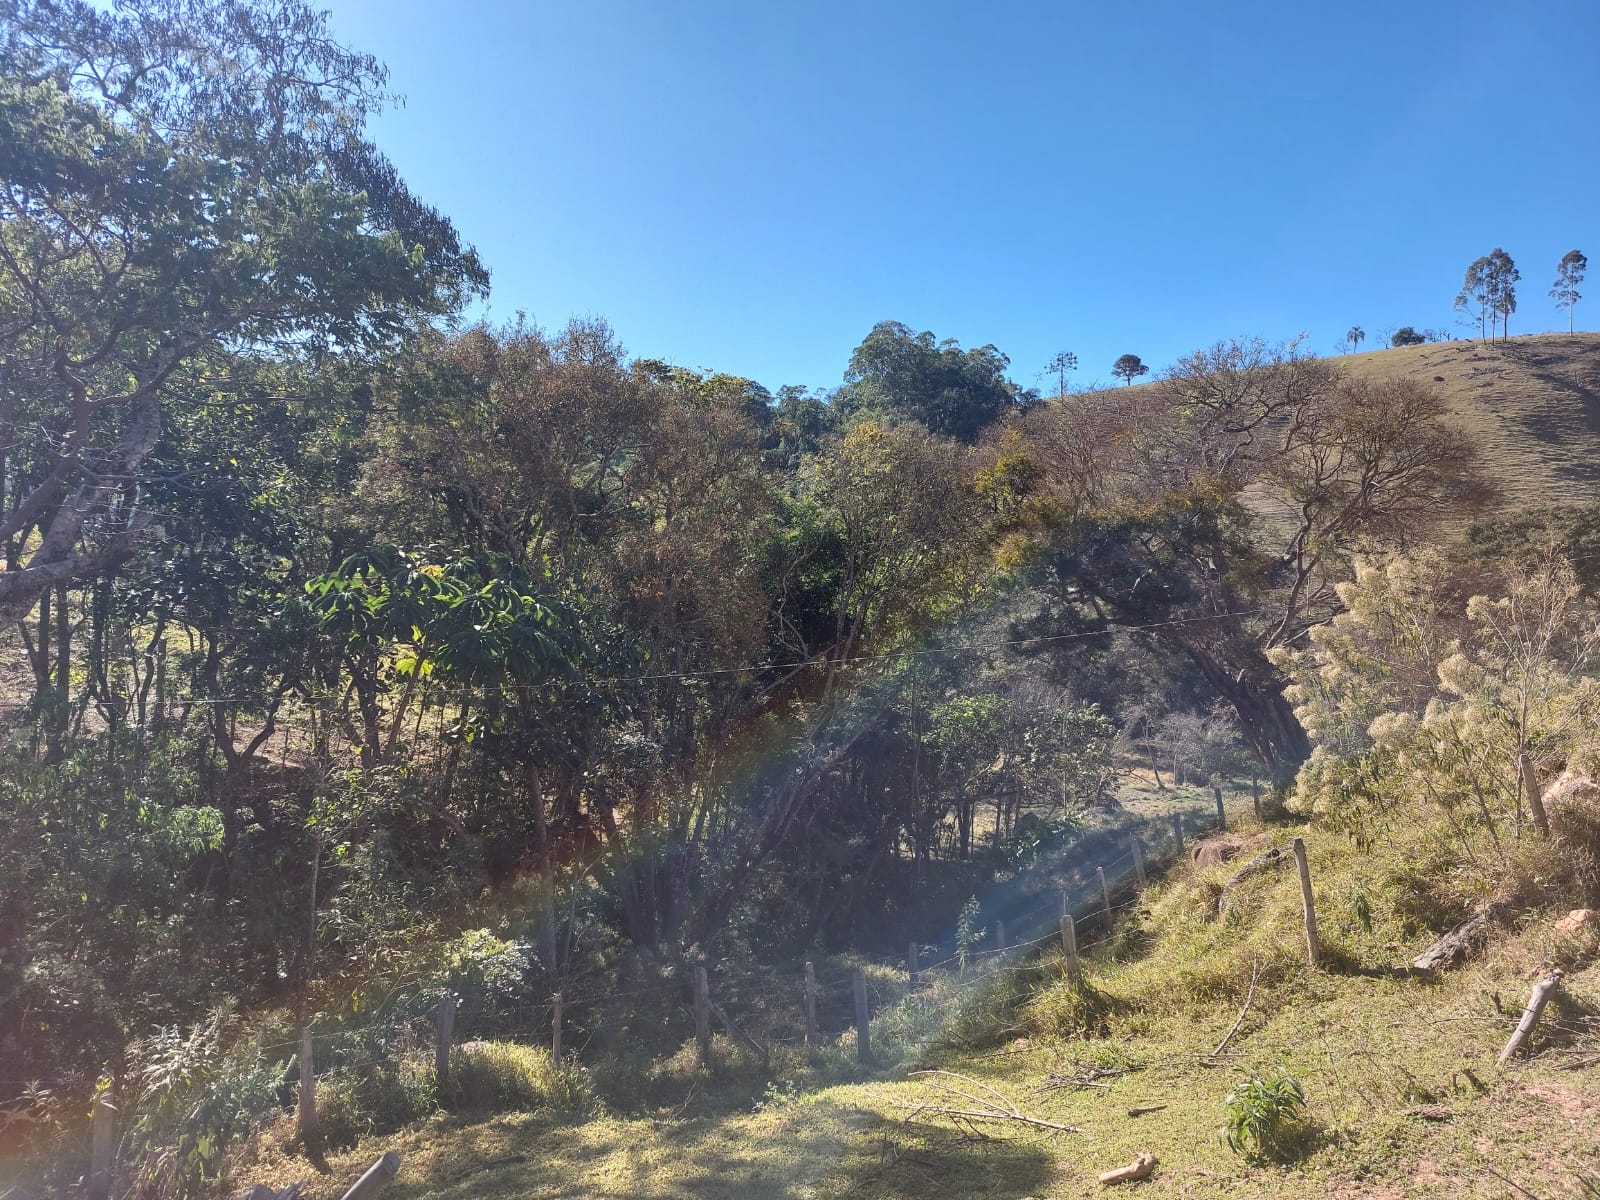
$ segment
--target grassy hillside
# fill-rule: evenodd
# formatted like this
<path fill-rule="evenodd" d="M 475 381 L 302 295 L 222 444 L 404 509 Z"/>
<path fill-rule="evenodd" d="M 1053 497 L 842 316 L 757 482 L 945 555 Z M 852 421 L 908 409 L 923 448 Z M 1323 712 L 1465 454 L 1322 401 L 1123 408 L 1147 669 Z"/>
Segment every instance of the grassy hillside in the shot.
<path fill-rule="evenodd" d="M 1517 506 L 1594 500 L 1600 483 L 1600 333 L 1582 333 L 1574 335 L 1546 334 L 1515 337 L 1506 342 L 1458 341 L 1384 350 L 1344 357 L 1339 360 L 1352 374 L 1371 378 L 1402 377 L 1430 381 L 1444 392 L 1463 427 L 1473 433 L 1486 451 L 1486 466 L 1505 491 L 1508 502 Z"/>
<path fill-rule="evenodd" d="M 1358 852 L 1346 838 L 1305 828 L 1243 824 L 1231 831 L 1240 857 L 1202 870 L 1184 861 L 1151 886 L 1109 937 L 1089 929 L 1085 984 L 1071 985 L 1058 947 L 1005 961 L 975 981 L 937 980 L 923 997 L 899 1002 L 876 1019 L 884 1060 L 875 1070 L 854 1064 L 847 1037 L 808 1060 L 796 1047 L 777 1054 L 770 1074 L 719 1041 L 719 1068 L 702 1074 L 688 1049 L 656 1074 L 650 1103 L 568 1122 L 524 1113 L 477 1122 L 444 1116 L 337 1156 L 306 1196 L 332 1196 L 382 1150 L 398 1149 L 406 1165 L 389 1194 L 399 1200 L 500 1200 L 514 1196 L 630 1198 L 703 1197 L 1063 1197 L 1088 1195 L 1097 1175 L 1149 1150 L 1161 1161 L 1143 1196 L 1586 1196 L 1600 1152 L 1600 932 L 1561 933 L 1546 913 L 1533 916 L 1479 959 L 1434 979 L 1411 973 L 1408 962 L 1447 918 L 1427 907 L 1445 893 L 1434 831 L 1415 826 L 1392 829 L 1377 847 Z M 1280 1152 L 1253 1160 L 1232 1152 L 1219 1137 L 1228 1090 L 1254 1072 L 1291 1074 L 1305 1088 L 1307 1115 Z M 1226 916 L 1216 915 L 1219 888 L 1261 846 L 1285 846 L 1296 831 L 1307 838 L 1324 943 L 1322 967 L 1305 966 L 1299 888 L 1292 864 L 1257 875 L 1237 889 Z M 1554 963 L 1568 969 L 1563 989 L 1536 1036 L 1533 1056 L 1502 1069 L 1493 1065 L 1531 986 Z M 977 1107 L 935 1086 L 942 1081 L 982 1100 L 991 1086 L 1027 1115 L 1076 1128 L 1076 1133 L 953 1118 L 917 1106 Z M 308 1176 L 305 1160 L 285 1157 L 268 1138 L 237 1178 L 282 1182 Z M 958 1072 L 965 1080 L 914 1074 L 919 1068 Z"/>

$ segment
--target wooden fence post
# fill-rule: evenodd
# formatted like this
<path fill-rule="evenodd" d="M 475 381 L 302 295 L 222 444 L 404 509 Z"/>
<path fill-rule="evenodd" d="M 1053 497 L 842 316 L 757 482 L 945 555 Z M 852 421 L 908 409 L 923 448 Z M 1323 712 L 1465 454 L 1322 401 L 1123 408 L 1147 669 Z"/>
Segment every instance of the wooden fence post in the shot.
<path fill-rule="evenodd" d="M 919 948 L 917 942 L 911 941 L 908 947 L 908 990 L 914 991 L 919 984 Z"/>
<path fill-rule="evenodd" d="M 92 1117 L 91 1157 L 88 1181 L 88 1195 L 91 1200 L 107 1200 L 110 1194 L 113 1177 L 115 1142 L 115 1125 L 116 1109 L 107 1096 L 103 1096 L 95 1101 Z"/>
<path fill-rule="evenodd" d="M 1173 813 L 1172 821 L 1178 855 L 1182 857 L 1185 851 L 1182 817 L 1181 813 Z"/>
<path fill-rule="evenodd" d="M 1537 1023 L 1544 1008 L 1563 977 L 1562 969 L 1557 968 L 1534 988 L 1516 1028 L 1497 1059 L 1497 1065 L 1504 1065 L 1521 1047 Z"/>
<path fill-rule="evenodd" d="M 1252 773 L 1251 786 L 1251 792 L 1254 815 L 1258 821 L 1262 816 L 1260 784 L 1259 777 Z"/>
<path fill-rule="evenodd" d="M 709 985 L 706 969 L 703 963 L 696 963 L 694 970 L 694 1011 L 700 1062 L 702 1066 L 709 1068 L 711 1064 L 711 1036 L 709 1006 Z"/>
<path fill-rule="evenodd" d="M 1226 830 L 1226 816 L 1223 798 L 1222 789 L 1219 783 L 1212 782 L 1212 790 L 1216 808 L 1219 830 Z"/>
<path fill-rule="evenodd" d="M 1317 967 L 1320 955 L 1320 943 L 1311 881 L 1304 838 L 1296 837 L 1291 841 L 1302 893 L 1308 961 L 1310 966 Z"/>
<path fill-rule="evenodd" d="M 558 991 L 552 995 L 552 1032 L 551 1053 L 552 1061 L 559 1065 L 562 1058 L 562 1038 L 563 994 Z"/>
<path fill-rule="evenodd" d="M 1060 919 L 1060 931 L 1063 950 L 1066 957 L 1069 979 L 1075 984 L 1081 981 L 1081 973 L 1077 950 L 1074 920 L 1070 914 L 1063 914 Z"/>
<path fill-rule="evenodd" d="M 806 1045 L 815 1048 L 818 1038 L 816 1015 L 816 986 L 813 962 L 807 961 L 804 966 L 803 1002 L 806 1032 Z"/>
<path fill-rule="evenodd" d="M 1059 915 L 1063 917 L 1069 916 L 1071 911 L 1069 899 L 1069 895 L 1067 889 L 1063 888 L 1060 891 L 1060 910 Z"/>
<path fill-rule="evenodd" d="M 450 1058 L 457 1005 L 457 998 L 452 994 L 442 997 L 436 1016 L 436 1092 L 441 1103 L 445 1102 L 449 1089 Z"/>
<path fill-rule="evenodd" d="M 312 1030 L 307 1026 L 302 1029 L 300 1044 L 300 1085 L 297 1116 L 297 1132 L 304 1146 L 315 1149 L 320 1139 L 315 1100 L 315 1079 Z"/>
<path fill-rule="evenodd" d="M 1001 952 L 1005 951 L 1007 947 L 1006 932 L 1005 926 L 1003 921 L 997 920 L 995 928 L 996 938 L 997 950 Z"/>
<path fill-rule="evenodd" d="M 386 1187 L 398 1172 L 400 1165 L 400 1157 L 397 1152 L 389 1151 L 380 1157 L 344 1194 L 342 1200 L 361 1200 L 374 1194 Z"/>
<path fill-rule="evenodd" d="M 852 971 L 852 978 L 857 1036 L 858 1060 L 864 1063 L 870 1061 L 870 1044 L 868 999 L 865 973 L 862 967 L 856 966 Z"/>
<path fill-rule="evenodd" d="M 1147 884 L 1146 874 L 1143 859 L 1141 844 L 1136 834 L 1129 839 L 1137 886 L 1142 891 L 1146 888 Z"/>
<path fill-rule="evenodd" d="M 1111 896 L 1103 867 L 1097 867 L 1096 870 L 1101 890 L 1105 915 L 1108 921 L 1111 919 L 1112 911 Z"/>

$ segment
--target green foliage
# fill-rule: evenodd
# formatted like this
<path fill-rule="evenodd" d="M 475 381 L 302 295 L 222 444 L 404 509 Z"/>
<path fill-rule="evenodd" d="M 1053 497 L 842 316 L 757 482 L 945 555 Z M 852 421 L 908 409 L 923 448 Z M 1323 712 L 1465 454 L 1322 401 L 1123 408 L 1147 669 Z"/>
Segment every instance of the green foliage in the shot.
<path fill-rule="evenodd" d="M 1030 399 L 1004 375 L 1010 360 L 991 344 L 964 352 L 953 339 L 937 340 L 931 332 L 916 333 L 899 322 L 880 322 L 852 354 L 837 406 L 845 416 L 918 421 L 934 434 L 968 443 L 974 442 L 983 429 Z"/>
<path fill-rule="evenodd" d="M 452 1056 L 450 1105 L 475 1112 L 532 1112 L 576 1116 L 590 1110 L 594 1097 L 584 1069 L 572 1063 L 553 1063 L 546 1049 L 512 1043 L 475 1041 L 462 1044 Z"/>
<path fill-rule="evenodd" d="M 1302 1084 L 1284 1069 L 1268 1075 L 1254 1074 L 1232 1088 L 1223 1101 L 1225 1122 L 1221 1137 L 1234 1152 L 1247 1157 L 1266 1159 L 1278 1157 L 1291 1146 L 1294 1134 L 1300 1131 L 1306 1108 L 1306 1100 Z"/>
<path fill-rule="evenodd" d="M 1397 348 L 1425 344 L 1428 340 L 1426 335 L 1417 331 L 1414 327 L 1407 325 L 1399 328 L 1391 335 L 1390 345 Z"/>
<path fill-rule="evenodd" d="M 976 896 L 970 898 L 962 907 L 957 920 L 955 940 L 960 968 L 964 974 L 973 948 L 981 942 L 985 934 L 981 906 Z"/>
<path fill-rule="evenodd" d="M 187 1032 L 174 1027 L 160 1029 L 130 1046 L 130 1060 L 138 1064 L 133 1103 L 124 1107 L 131 1113 L 132 1125 L 125 1131 L 125 1154 L 134 1165 L 133 1197 L 178 1198 L 208 1194 L 220 1172 L 231 1143 L 260 1127 L 279 1111 L 278 1092 L 284 1073 L 281 1064 L 270 1063 L 242 1035 L 241 1023 L 230 1007 L 223 1005 Z"/>

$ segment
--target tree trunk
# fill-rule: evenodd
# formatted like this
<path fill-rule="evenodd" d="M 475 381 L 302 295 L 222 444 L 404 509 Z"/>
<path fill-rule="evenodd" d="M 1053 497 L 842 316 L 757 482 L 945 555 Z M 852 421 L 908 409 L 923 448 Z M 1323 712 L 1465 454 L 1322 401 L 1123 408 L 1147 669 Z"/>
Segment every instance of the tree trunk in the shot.
<path fill-rule="evenodd" d="M 1309 738 L 1283 693 L 1284 681 L 1262 684 L 1250 678 L 1248 668 L 1232 673 L 1206 648 L 1183 643 L 1182 647 L 1195 662 L 1208 682 L 1235 711 L 1243 737 L 1269 774 L 1276 788 L 1290 783 L 1299 767 L 1311 753 Z"/>

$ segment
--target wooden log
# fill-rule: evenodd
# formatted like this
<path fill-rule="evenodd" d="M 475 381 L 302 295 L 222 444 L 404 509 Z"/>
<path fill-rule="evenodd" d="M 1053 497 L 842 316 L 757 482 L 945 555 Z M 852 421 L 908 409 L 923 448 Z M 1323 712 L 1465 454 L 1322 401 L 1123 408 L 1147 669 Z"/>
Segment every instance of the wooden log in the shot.
<path fill-rule="evenodd" d="M 864 1063 L 870 1061 L 870 1039 L 868 997 L 864 969 L 858 966 L 852 969 L 852 980 L 854 999 L 858 1060 Z"/>
<path fill-rule="evenodd" d="M 1103 901 L 1104 913 L 1108 921 L 1111 919 L 1112 911 L 1111 895 L 1103 867 L 1097 867 L 1096 871 Z"/>
<path fill-rule="evenodd" d="M 1486 939 L 1493 921 L 1492 913 L 1485 906 L 1472 911 L 1468 916 L 1424 950 L 1412 961 L 1414 969 L 1432 971 L 1447 966 L 1479 948 Z"/>
<path fill-rule="evenodd" d="M 1269 868 L 1279 866 L 1286 854 L 1282 848 L 1273 847 L 1263 852 L 1240 867 L 1223 885 L 1218 898 L 1218 915 L 1225 914 L 1232 901 L 1233 891 L 1245 880 Z"/>
<path fill-rule="evenodd" d="M 1214 798 L 1217 815 L 1219 830 L 1226 830 L 1226 816 L 1221 785 L 1214 782 L 1211 786 Z"/>
<path fill-rule="evenodd" d="M 1172 822 L 1176 844 L 1177 852 L 1180 858 L 1184 855 L 1185 848 L 1182 817 L 1181 813 L 1173 813 Z"/>
<path fill-rule="evenodd" d="M 396 1175 L 400 1167 L 400 1156 L 395 1151 L 389 1151 L 380 1157 L 343 1195 L 342 1200 L 362 1200 L 375 1194 L 387 1186 Z"/>
<path fill-rule="evenodd" d="M 1551 996 L 1559 985 L 1564 973 L 1558 967 L 1547 977 L 1539 982 L 1533 990 L 1518 1024 L 1497 1059 L 1497 1065 L 1503 1065 L 1522 1048 L 1538 1021 Z"/>
<path fill-rule="evenodd" d="M 807 1046 L 815 1048 L 818 1040 L 818 1032 L 816 1016 L 816 986 L 813 962 L 807 961 L 804 965 L 803 992 L 803 1004 L 806 1030 L 805 1035 Z"/>
<path fill-rule="evenodd" d="M 320 1137 L 316 1108 L 313 1040 L 312 1029 L 308 1026 L 302 1029 L 300 1044 L 300 1083 L 297 1114 L 297 1131 L 302 1144 L 313 1149 L 317 1147 Z"/>
<path fill-rule="evenodd" d="M 1296 836 L 1291 843 L 1296 863 L 1302 895 L 1308 963 L 1313 968 L 1318 965 L 1320 957 L 1320 941 L 1306 848 L 1303 838 Z"/>
<path fill-rule="evenodd" d="M 562 1057 L 562 1050 L 563 994 L 558 991 L 552 995 L 552 1032 L 551 1055 L 553 1062 L 560 1064 Z"/>
<path fill-rule="evenodd" d="M 453 994 L 444 996 L 441 1000 L 436 1015 L 436 1093 L 442 1099 L 449 1095 L 450 1073 L 450 1059 L 457 1006 L 457 998 Z"/>
<path fill-rule="evenodd" d="M 1060 918 L 1060 932 L 1063 951 L 1066 958 L 1069 980 L 1074 984 L 1081 983 L 1081 970 L 1078 955 L 1074 920 L 1070 914 L 1063 914 Z"/>
<path fill-rule="evenodd" d="M 1141 845 L 1137 836 L 1131 836 L 1129 841 L 1137 886 L 1142 891 L 1146 888 L 1147 883 Z"/>
<path fill-rule="evenodd" d="M 706 969 L 703 963 L 697 963 L 694 968 L 694 1012 L 700 1064 L 708 1069 L 711 1065 L 711 1034 L 709 1004 L 709 985 Z"/>
<path fill-rule="evenodd" d="M 109 1099 L 103 1096 L 94 1103 L 91 1128 L 91 1158 L 87 1192 L 90 1200 L 107 1200 L 112 1187 L 115 1151 L 115 1125 L 116 1109 Z"/>
<path fill-rule="evenodd" d="M 913 991 L 917 988 L 919 981 L 919 947 L 916 941 L 911 941 L 908 946 L 908 989 Z"/>
<path fill-rule="evenodd" d="M 1140 1154 L 1128 1165 L 1098 1174 L 1098 1181 L 1107 1186 L 1143 1180 L 1149 1177 L 1157 1164 L 1156 1155 L 1146 1152 Z"/>

